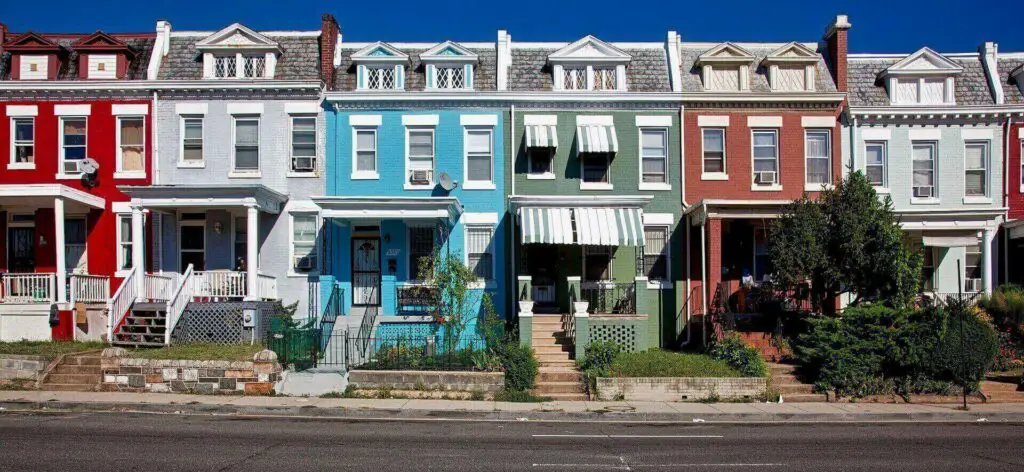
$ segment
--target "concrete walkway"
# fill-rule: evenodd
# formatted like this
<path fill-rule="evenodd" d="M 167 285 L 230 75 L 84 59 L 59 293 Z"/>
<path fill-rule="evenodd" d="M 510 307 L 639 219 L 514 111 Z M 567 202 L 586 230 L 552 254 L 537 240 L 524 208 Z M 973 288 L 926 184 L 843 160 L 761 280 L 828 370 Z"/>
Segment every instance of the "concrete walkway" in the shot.
<path fill-rule="evenodd" d="M 965 421 L 1024 422 L 1024 404 L 975 404 L 966 412 L 957 409 L 956 405 L 817 403 L 786 404 L 766 403 L 706 403 L 557 401 L 541 403 L 525 403 L 416 399 L 343 399 L 284 397 L 257 397 L 138 393 L 21 391 L 0 391 L 0 411 L 49 410 L 138 412 L 189 414 L 302 416 L 334 418 L 456 419 L 540 421 L 709 422 L 851 422 L 918 421 L 959 422 Z"/>

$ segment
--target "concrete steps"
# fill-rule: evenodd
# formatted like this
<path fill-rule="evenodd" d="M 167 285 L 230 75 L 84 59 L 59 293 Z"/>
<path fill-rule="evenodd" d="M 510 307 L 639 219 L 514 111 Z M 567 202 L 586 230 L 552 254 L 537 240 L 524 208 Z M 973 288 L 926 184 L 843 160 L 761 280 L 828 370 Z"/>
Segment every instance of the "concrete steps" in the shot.
<path fill-rule="evenodd" d="M 828 402 L 828 397 L 824 394 L 814 393 L 812 384 L 803 382 L 799 377 L 796 365 L 768 362 L 772 389 L 781 396 L 784 402 Z"/>
<path fill-rule="evenodd" d="M 981 381 L 981 389 L 985 397 L 987 403 L 1024 403 L 1024 391 L 1018 390 L 1019 386 L 1016 383 L 991 381 Z"/>
<path fill-rule="evenodd" d="M 97 391 L 102 379 L 101 360 L 98 352 L 89 354 L 69 355 L 49 373 L 45 376 L 40 386 L 40 390 L 57 391 Z"/>
<path fill-rule="evenodd" d="M 586 400 L 586 396 L 582 389 L 581 375 L 575 367 L 575 362 L 572 358 L 574 348 L 566 338 L 561 319 L 561 315 L 536 315 L 533 320 L 531 343 L 540 366 L 537 381 L 537 385 L 533 392 L 534 395 L 550 397 L 556 400 Z"/>

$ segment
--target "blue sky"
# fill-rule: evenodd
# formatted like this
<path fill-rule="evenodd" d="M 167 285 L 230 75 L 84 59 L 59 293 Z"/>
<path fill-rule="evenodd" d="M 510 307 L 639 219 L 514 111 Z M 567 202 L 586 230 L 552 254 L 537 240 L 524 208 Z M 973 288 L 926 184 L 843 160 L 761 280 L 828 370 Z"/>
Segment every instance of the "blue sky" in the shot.
<path fill-rule="evenodd" d="M 778 2 L 760 0 L 690 1 L 627 1 L 589 0 L 579 1 L 525 0 L 482 2 L 434 2 L 402 0 L 375 1 L 249 0 L 108 0 L 94 3 L 66 0 L 44 0 L 40 3 L 8 0 L 0 10 L 0 18 L 12 31 L 87 32 L 97 29 L 122 32 L 152 31 L 156 19 L 169 19 L 176 30 L 214 30 L 236 21 L 257 29 L 318 29 L 321 12 L 333 13 L 341 24 L 346 41 L 439 41 L 449 39 L 464 41 L 494 41 L 497 29 L 507 29 L 516 41 L 571 41 L 590 33 L 609 41 L 664 41 L 666 30 L 680 31 L 684 41 L 817 41 L 829 21 L 838 13 L 849 14 L 852 25 L 850 52 L 910 52 L 926 45 L 941 52 L 971 52 L 985 40 L 999 42 L 1001 51 L 1024 51 L 1024 38 L 1019 29 L 1019 15 L 1008 14 L 1010 3 L 999 3 L 997 9 L 984 8 L 989 4 L 933 0 L 924 9 L 909 1 L 871 2 L 788 1 L 781 9 Z"/>

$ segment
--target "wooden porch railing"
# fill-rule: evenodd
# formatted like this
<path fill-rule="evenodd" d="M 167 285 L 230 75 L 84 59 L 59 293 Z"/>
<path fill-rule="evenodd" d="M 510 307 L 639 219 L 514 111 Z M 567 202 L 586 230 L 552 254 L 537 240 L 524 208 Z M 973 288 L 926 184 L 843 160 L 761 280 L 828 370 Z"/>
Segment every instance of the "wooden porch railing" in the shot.
<path fill-rule="evenodd" d="M 73 304 L 77 302 L 92 303 L 104 303 L 108 301 L 110 292 L 110 278 L 106 276 L 79 274 L 74 274 L 70 276 L 70 302 Z"/>
<path fill-rule="evenodd" d="M 121 323 L 137 297 L 137 287 L 135 282 L 138 270 L 133 268 L 123 280 L 120 286 L 108 302 L 108 315 L 107 336 L 108 342 L 112 341 L 114 329 Z"/>
<path fill-rule="evenodd" d="M 0 291 L 0 303 L 19 304 L 48 304 L 54 302 L 56 294 L 56 276 L 52 273 L 6 273 L 1 276 Z"/>

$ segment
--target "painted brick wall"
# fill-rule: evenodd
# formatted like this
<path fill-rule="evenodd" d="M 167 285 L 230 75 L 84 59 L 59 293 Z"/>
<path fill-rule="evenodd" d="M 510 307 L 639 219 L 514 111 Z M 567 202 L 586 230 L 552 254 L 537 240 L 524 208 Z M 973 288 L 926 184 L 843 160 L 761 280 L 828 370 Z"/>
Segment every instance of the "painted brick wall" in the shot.
<path fill-rule="evenodd" d="M 1013 219 L 1024 218 L 1024 180 L 1021 175 L 1022 157 L 1022 149 L 1024 149 L 1024 124 L 1016 123 L 1009 129 L 1009 137 L 1008 156 L 1009 166 L 1007 178 L 1008 178 L 1008 198 L 1006 204 L 1009 209 L 1008 218 Z"/>

